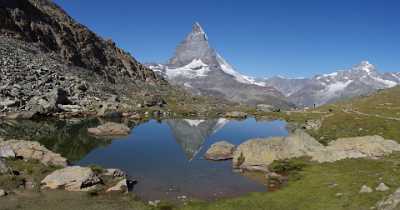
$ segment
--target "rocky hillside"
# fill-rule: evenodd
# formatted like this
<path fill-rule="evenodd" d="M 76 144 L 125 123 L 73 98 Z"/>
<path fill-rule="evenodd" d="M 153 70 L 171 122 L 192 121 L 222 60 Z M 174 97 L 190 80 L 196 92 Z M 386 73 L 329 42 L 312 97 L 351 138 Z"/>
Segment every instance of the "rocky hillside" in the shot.
<path fill-rule="evenodd" d="M 102 102 L 109 99 L 113 102 L 123 101 L 126 106 L 159 105 L 163 103 L 160 95 L 166 94 L 161 91 L 171 89 L 167 82 L 133 58 L 130 54 L 117 47 L 111 40 L 104 40 L 86 27 L 76 22 L 55 4 L 48 0 L 0 0 L 0 70 L 1 74 L 0 83 L 0 112 L 9 112 L 32 111 L 46 114 L 61 110 L 66 111 L 89 111 L 101 106 Z"/>
<path fill-rule="evenodd" d="M 104 76 L 110 81 L 114 83 L 118 81 L 119 77 L 127 78 L 131 78 L 135 80 L 154 82 L 158 82 L 161 80 L 157 76 L 135 60 L 133 57 L 116 46 L 112 40 L 104 40 L 89 29 L 75 21 L 59 7 L 50 0 L 0 0 L 0 31 L 2 35 L 37 44 L 45 52 L 53 52 L 59 55 L 64 63 L 89 69 Z"/>

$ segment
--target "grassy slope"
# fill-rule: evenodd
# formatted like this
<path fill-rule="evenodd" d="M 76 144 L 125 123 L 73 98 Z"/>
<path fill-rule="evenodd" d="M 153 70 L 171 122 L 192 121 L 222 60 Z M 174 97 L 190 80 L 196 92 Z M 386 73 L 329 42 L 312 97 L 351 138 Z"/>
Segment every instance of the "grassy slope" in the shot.
<path fill-rule="evenodd" d="M 308 163 L 306 167 L 300 172 L 301 178 L 296 181 L 289 181 L 288 185 L 277 191 L 268 193 L 254 193 L 241 197 L 232 199 L 222 200 L 212 203 L 194 203 L 182 209 L 187 210 L 241 210 L 245 209 L 258 210 L 303 210 L 318 210 L 322 209 L 326 210 L 355 209 L 369 209 L 385 196 L 394 191 L 396 187 L 400 186 L 400 180 L 398 180 L 400 159 L 400 155 L 393 155 L 381 160 L 367 160 L 359 159 L 339 161 L 340 162 L 322 164 Z M 360 194 L 359 191 L 362 185 L 366 184 L 371 187 L 376 187 L 381 181 L 390 186 L 392 190 L 385 192 L 379 192 L 375 191 L 370 194 Z M 342 193 L 342 196 L 337 196 L 336 193 Z M 338 185 L 332 187 L 334 183 Z"/>

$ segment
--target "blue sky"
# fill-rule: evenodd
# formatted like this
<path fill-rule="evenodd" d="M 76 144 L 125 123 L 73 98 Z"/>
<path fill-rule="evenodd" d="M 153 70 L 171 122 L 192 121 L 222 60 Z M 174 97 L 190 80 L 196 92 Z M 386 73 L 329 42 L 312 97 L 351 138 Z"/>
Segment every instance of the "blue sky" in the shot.
<path fill-rule="evenodd" d="M 177 44 L 190 32 L 192 24 L 196 21 L 200 22 L 208 35 L 212 46 L 238 70 L 243 73 L 254 76 L 265 76 L 280 75 L 294 77 L 307 77 L 315 74 L 326 73 L 349 67 L 365 59 L 375 64 L 383 71 L 400 71 L 400 0 L 237 0 L 145 0 L 88 0 L 82 1 L 54 0 L 74 18 L 105 38 L 111 38 L 122 48 L 130 52 L 141 62 L 166 62 L 172 55 Z"/>

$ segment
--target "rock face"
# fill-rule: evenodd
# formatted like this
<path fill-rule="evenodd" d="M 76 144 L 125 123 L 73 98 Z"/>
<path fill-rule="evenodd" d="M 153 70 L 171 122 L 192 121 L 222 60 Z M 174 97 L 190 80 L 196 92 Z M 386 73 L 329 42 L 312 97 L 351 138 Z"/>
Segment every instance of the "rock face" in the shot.
<path fill-rule="evenodd" d="M 209 160 L 223 160 L 232 159 L 233 157 L 233 153 L 235 149 L 235 146 L 226 141 L 222 141 L 214 144 L 207 150 L 204 157 Z"/>
<path fill-rule="evenodd" d="M 398 189 L 386 199 L 379 202 L 378 201 L 377 208 L 379 210 L 394 210 L 398 209 L 400 202 L 400 188 Z"/>
<path fill-rule="evenodd" d="M 49 150 L 37 142 L 30 141 L 16 140 L 10 140 L 6 141 L 0 142 L 0 148 L 11 148 L 13 152 L 14 152 L 16 156 L 22 157 L 25 159 L 37 160 L 46 165 L 65 166 L 67 165 L 67 160 L 60 155 Z"/>
<path fill-rule="evenodd" d="M 0 61 L 1 65 L 0 72 L 1 76 L 0 85 L 0 112 L 14 112 L 27 111 L 46 115 L 55 111 L 73 112 L 78 111 L 93 111 L 98 105 L 98 101 L 104 101 L 111 95 L 117 93 L 121 96 L 128 97 L 135 99 L 146 93 L 153 95 L 160 91 L 164 86 L 168 87 L 167 83 L 152 71 L 136 61 L 130 54 L 117 47 L 115 43 L 110 40 L 104 40 L 86 27 L 76 22 L 51 0 L 0 0 Z"/>
<path fill-rule="evenodd" d="M 166 65 L 160 64 L 149 64 L 148 66 L 174 84 L 179 85 L 196 94 L 213 96 L 235 102 L 254 105 L 259 103 L 272 105 L 281 108 L 288 108 L 292 105 L 285 101 L 284 96 L 274 88 L 265 84 L 259 84 L 249 77 L 243 75 L 238 72 L 220 55 L 211 47 L 208 41 L 208 37 L 199 23 L 194 23 L 192 30 L 186 37 L 177 47 L 174 55 Z"/>
<path fill-rule="evenodd" d="M 94 128 L 89 128 L 88 131 L 91 135 L 100 136 L 124 136 L 129 135 L 130 131 L 131 131 L 130 128 L 123 124 L 109 122 Z"/>
<path fill-rule="evenodd" d="M 89 168 L 77 166 L 71 166 L 55 171 L 49 175 L 45 177 L 42 181 L 43 188 L 56 189 L 61 187 L 68 191 L 87 191 L 93 188 L 90 188 L 101 182 L 98 176 Z"/>
<path fill-rule="evenodd" d="M 300 130 L 296 130 L 295 132 L 287 137 L 276 137 L 265 139 L 257 139 L 249 140 L 238 146 L 234 153 L 233 162 L 233 166 L 246 169 L 256 169 L 267 170 L 269 165 L 274 161 L 306 156 L 317 162 L 332 162 L 349 158 L 378 158 L 396 151 L 400 151 L 400 144 L 391 140 L 386 140 L 379 136 L 371 136 L 348 138 L 342 138 L 332 142 L 328 146 L 324 146 L 306 133 Z"/>

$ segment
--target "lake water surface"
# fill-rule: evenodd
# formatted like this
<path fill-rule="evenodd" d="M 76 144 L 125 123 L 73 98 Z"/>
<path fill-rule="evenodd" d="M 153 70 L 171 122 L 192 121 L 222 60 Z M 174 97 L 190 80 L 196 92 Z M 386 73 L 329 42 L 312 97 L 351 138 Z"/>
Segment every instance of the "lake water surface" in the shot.
<path fill-rule="evenodd" d="M 29 121 L 7 122 L 0 123 L 0 136 L 9 138 L 33 140 L 38 141 L 53 151 L 61 154 L 74 164 L 86 166 L 91 165 L 97 165 L 107 168 L 119 168 L 127 172 L 129 176 L 139 181 L 132 190 L 141 198 L 147 200 L 153 200 L 164 199 L 173 200 L 182 195 L 193 198 L 212 200 L 217 198 L 238 196 L 251 192 L 267 191 L 267 187 L 261 182 L 253 177 L 245 176 L 233 171 L 231 161 L 224 161 L 218 162 L 205 160 L 203 156 L 210 145 L 218 141 L 224 140 L 237 145 L 251 138 L 278 136 L 286 136 L 288 132 L 284 121 L 256 121 L 253 117 L 242 121 L 222 119 L 196 120 L 183 119 L 165 120 L 160 122 L 153 120 L 137 125 L 133 123 L 128 123 L 133 129 L 128 137 L 113 139 L 99 139 L 88 135 L 87 128 L 94 127 L 104 122 L 103 120 L 91 119 L 56 121 Z"/>
<path fill-rule="evenodd" d="M 225 119 L 216 119 L 214 120 L 167 120 L 159 122 L 153 120 L 135 127 L 129 137 L 113 140 L 109 146 L 95 149 L 75 164 L 84 165 L 96 164 L 105 167 L 114 167 L 123 169 L 131 176 L 137 179 L 139 183 L 134 187 L 134 192 L 144 199 L 172 199 L 183 195 L 196 198 L 209 199 L 220 197 L 228 197 L 240 195 L 248 192 L 265 191 L 266 187 L 262 184 L 232 171 L 232 165 L 231 161 L 218 162 L 205 160 L 203 156 L 210 145 L 218 141 L 225 140 L 237 145 L 248 139 L 259 137 L 282 136 L 287 135 L 286 123 L 281 121 L 257 122 L 253 118 L 242 121 L 229 121 Z"/>

